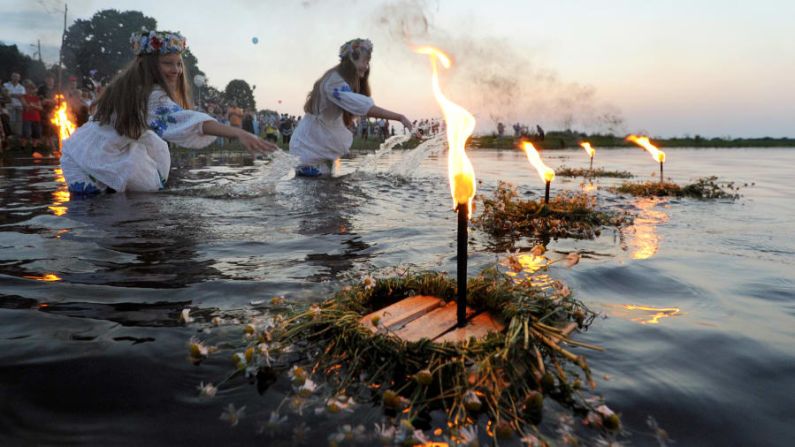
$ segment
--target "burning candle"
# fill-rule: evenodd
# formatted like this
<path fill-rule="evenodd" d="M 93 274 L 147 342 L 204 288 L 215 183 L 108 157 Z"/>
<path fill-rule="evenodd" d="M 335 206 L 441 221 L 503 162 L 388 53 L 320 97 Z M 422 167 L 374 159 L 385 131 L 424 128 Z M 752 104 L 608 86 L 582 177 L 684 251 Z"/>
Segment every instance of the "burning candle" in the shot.
<path fill-rule="evenodd" d="M 430 47 L 422 47 L 415 51 L 420 54 L 425 54 L 429 56 L 432 68 L 432 86 L 434 95 L 442 110 L 446 126 L 446 133 L 449 147 L 448 154 L 448 174 L 452 198 L 457 215 L 457 283 L 458 287 L 457 304 L 457 327 L 464 327 L 466 323 L 466 310 L 468 221 L 472 210 L 472 203 L 476 190 L 475 173 L 472 165 L 465 152 L 465 143 L 474 130 L 476 122 L 474 116 L 462 107 L 450 101 L 443 95 L 439 83 L 437 63 L 449 69 L 451 65 L 450 59 L 440 50 Z"/>
<path fill-rule="evenodd" d="M 629 135 L 626 139 L 642 147 L 648 151 L 652 157 L 654 159 L 659 162 L 660 168 L 660 183 L 664 182 L 663 177 L 663 167 L 665 160 L 666 156 L 664 152 L 660 150 L 656 147 L 649 141 L 648 137 L 639 137 L 635 135 Z"/>
<path fill-rule="evenodd" d="M 539 154 L 535 148 L 530 142 L 525 141 L 521 143 L 524 151 L 530 164 L 536 169 L 540 177 L 545 183 L 545 204 L 548 204 L 549 198 L 550 186 L 555 177 L 555 171 L 546 166 L 540 158 Z"/>
<path fill-rule="evenodd" d="M 590 158 L 590 165 L 589 169 L 592 173 L 593 169 L 593 160 L 595 153 L 595 149 L 591 147 L 590 143 L 588 142 L 581 142 L 580 144 L 584 149 L 589 156 Z"/>

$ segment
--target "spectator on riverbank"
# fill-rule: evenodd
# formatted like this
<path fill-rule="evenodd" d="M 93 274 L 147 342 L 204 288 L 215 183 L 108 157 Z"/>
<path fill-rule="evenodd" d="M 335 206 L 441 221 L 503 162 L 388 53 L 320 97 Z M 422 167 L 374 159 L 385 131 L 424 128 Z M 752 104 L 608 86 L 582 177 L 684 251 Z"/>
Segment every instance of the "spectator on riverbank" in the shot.
<path fill-rule="evenodd" d="M 6 106 L 9 113 L 9 122 L 12 133 L 17 136 L 21 135 L 23 122 L 22 116 L 23 106 L 21 99 L 26 93 L 25 87 L 20 83 L 21 75 L 15 72 L 11 74 L 11 80 L 2 85 L 10 99 L 10 103 Z"/>
<path fill-rule="evenodd" d="M 40 86 L 37 92 L 42 104 L 42 117 L 41 122 L 42 134 L 42 138 L 50 148 L 57 148 L 57 144 L 58 130 L 51 121 L 52 116 L 56 106 L 56 102 L 55 97 L 56 93 L 55 86 L 55 77 L 48 74 L 45 78 L 45 83 Z"/>
<path fill-rule="evenodd" d="M 294 124 L 292 118 L 285 114 L 283 116 L 279 125 L 279 132 L 282 137 L 282 144 L 289 145 L 294 128 Z"/>
<path fill-rule="evenodd" d="M 228 120 L 229 126 L 237 128 L 242 128 L 242 123 L 244 115 L 243 109 L 237 106 L 237 102 L 234 102 L 228 107 L 226 115 Z"/>
<path fill-rule="evenodd" d="M 41 138 L 41 121 L 42 103 L 37 93 L 37 89 L 34 83 L 30 80 L 26 80 L 24 84 L 25 86 L 26 94 L 21 97 L 21 101 L 23 105 L 22 118 L 23 122 L 22 131 L 22 137 L 19 144 L 24 147 L 30 143 L 34 148 L 38 146 Z"/>

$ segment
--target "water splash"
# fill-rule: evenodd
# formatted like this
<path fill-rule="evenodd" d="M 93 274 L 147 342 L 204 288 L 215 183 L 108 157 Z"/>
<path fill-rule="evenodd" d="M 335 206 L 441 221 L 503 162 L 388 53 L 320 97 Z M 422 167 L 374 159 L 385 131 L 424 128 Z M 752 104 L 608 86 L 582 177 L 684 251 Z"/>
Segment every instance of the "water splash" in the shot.
<path fill-rule="evenodd" d="M 294 175 L 295 169 L 300 163 L 299 158 L 281 150 L 276 150 L 269 155 L 269 160 L 255 161 L 255 169 L 248 171 L 242 179 L 234 181 L 227 178 L 215 180 L 208 184 L 198 186 L 179 191 L 191 195 L 198 195 L 206 197 L 221 198 L 225 197 L 234 198 L 253 198 L 274 193 L 277 185 L 281 181 L 289 178 Z"/>
<path fill-rule="evenodd" d="M 374 172 L 376 169 L 378 160 L 391 152 L 393 148 L 410 140 L 411 136 L 409 135 L 396 135 L 385 140 L 374 153 L 368 154 L 354 171 L 357 173 L 361 171 L 368 172 Z"/>
<path fill-rule="evenodd" d="M 412 176 L 413 172 L 418 169 L 423 160 L 432 155 L 437 155 L 447 149 L 447 141 L 444 133 L 439 133 L 420 144 L 399 160 L 390 166 L 389 172 L 394 175 L 407 178 Z"/>

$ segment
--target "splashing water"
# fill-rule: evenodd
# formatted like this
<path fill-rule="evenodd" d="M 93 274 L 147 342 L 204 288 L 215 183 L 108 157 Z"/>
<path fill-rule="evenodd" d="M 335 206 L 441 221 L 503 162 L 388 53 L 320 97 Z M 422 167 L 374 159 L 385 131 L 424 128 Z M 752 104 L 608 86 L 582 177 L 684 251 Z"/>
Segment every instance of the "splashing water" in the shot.
<path fill-rule="evenodd" d="M 373 153 L 367 155 L 356 169 L 355 172 L 365 171 L 366 172 L 374 172 L 376 169 L 378 160 L 391 152 L 393 148 L 410 140 L 411 136 L 409 135 L 395 135 L 385 140 L 380 146 L 378 150 Z"/>
<path fill-rule="evenodd" d="M 447 141 L 444 133 L 439 133 L 420 144 L 399 160 L 390 166 L 389 171 L 392 175 L 409 178 L 417 168 L 418 169 L 423 160 L 430 156 L 439 154 L 447 148 Z"/>
<path fill-rule="evenodd" d="M 192 195 L 199 195 L 209 197 L 254 198 L 267 194 L 271 194 L 275 192 L 276 185 L 281 181 L 291 177 L 294 173 L 296 167 L 300 165 L 300 159 L 281 150 L 276 150 L 270 154 L 268 161 L 255 161 L 255 170 L 246 174 L 245 179 L 238 181 L 233 181 L 225 179 L 185 190 L 182 190 Z"/>

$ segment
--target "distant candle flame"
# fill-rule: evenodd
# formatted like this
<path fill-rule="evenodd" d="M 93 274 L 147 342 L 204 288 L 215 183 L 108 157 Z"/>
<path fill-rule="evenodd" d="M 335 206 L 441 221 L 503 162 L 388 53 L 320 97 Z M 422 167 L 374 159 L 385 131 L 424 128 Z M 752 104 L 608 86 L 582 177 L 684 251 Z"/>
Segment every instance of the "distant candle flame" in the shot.
<path fill-rule="evenodd" d="M 642 147 L 648 151 L 654 160 L 661 163 L 665 162 L 666 155 L 656 147 L 649 141 L 648 137 L 641 137 L 634 135 L 629 135 L 626 139 Z"/>
<path fill-rule="evenodd" d="M 472 203 L 476 190 L 475 171 L 465 152 L 465 143 L 474 130 L 476 122 L 474 116 L 462 107 L 450 101 L 443 95 L 439 83 L 437 60 L 444 68 L 450 68 L 451 62 L 447 55 L 435 48 L 429 47 L 423 47 L 415 50 L 416 53 L 429 55 L 432 68 L 432 84 L 434 95 L 442 110 L 446 124 L 446 131 L 449 148 L 448 157 L 448 174 L 451 192 L 455 209 L 461 204 L 467 204 L 467 217 L 471 217 Z"/>
<path fill-rule="evenodd" d="M 59 150 L 63 141 L 69 138 L 76 129 L 75 124 L 70 121 L 69 118 L 67 103 L 63 95 L 59 94 L 55 96 L 57 107 L 54 111 L 50 121 L 59 129 Z"/>
<path fill-rule="evenodd" d="M 530 164 L 536 169 L 541 179 L 545 182 L 552 182 L 555 177 L 555 171 L 546 166 L 540 158 L 539 154 L 532 143 L 526 141 L 522 143 L 522 148 L 524 151 Z"/>
<path fill-rule="evenodd" d="M 40 281 L 49 282 L 60 281 L 62 278 L 53 273 L 47 273 L 49 274 L 37 275 L 26 275 L 24 276 L 25 278 L 32 279 Z"/>
<path fill-rule="evenodd" d="M 590 143 L 588 142 L 583 142 L 579 144 L 583 147 L 589 157 L 594 157 L 595 153 L 595 149 L 591 147 Z"/>

